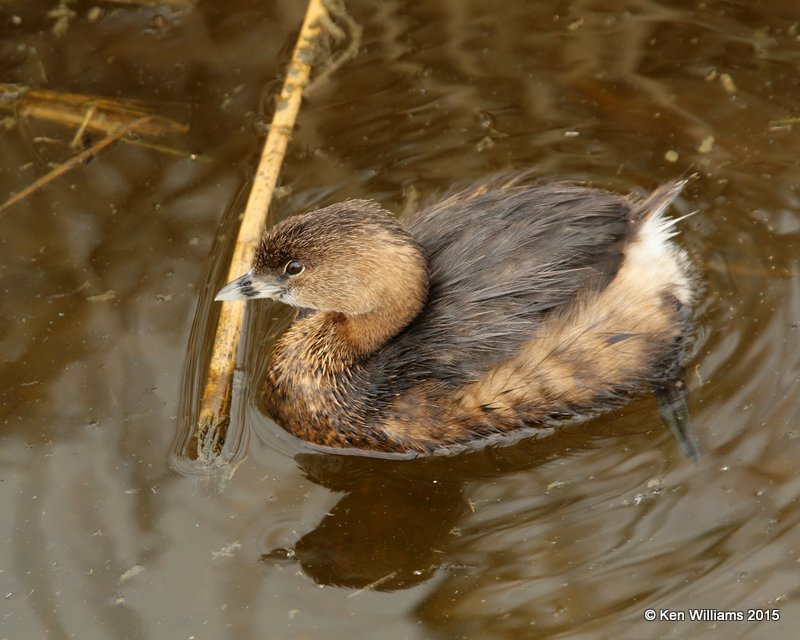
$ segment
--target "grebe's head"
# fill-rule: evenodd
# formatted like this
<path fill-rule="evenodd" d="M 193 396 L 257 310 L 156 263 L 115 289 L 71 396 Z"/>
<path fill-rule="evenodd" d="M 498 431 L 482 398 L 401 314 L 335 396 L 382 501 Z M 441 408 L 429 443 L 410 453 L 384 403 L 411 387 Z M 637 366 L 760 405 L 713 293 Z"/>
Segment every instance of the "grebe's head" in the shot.
<path fill-rule="evenodd" d="M 291 217 L 265 233 L 256 251 L 252 269 L 223 288 L 216 296 L 215 300 L 246 300 L 258 298 L 270 298 L 300 308 L 338 312 L 351 316 L 365 314 L 383 308 L 394 308 L 412 303 L 419 309 L 426 295 L 428 278 L 426 263 L 419 245 L 394 217 L 373 202 L 361 200 L 350 200 L 306 214 Z"/>

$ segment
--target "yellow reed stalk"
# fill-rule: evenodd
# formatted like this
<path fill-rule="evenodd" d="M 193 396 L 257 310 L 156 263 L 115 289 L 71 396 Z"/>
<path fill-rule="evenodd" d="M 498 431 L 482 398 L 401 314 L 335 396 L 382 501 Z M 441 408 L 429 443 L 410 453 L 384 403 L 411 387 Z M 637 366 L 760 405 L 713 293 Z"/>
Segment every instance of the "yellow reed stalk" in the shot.
<path fill-rule="evenodd" d="M 228 281 L 249 270 L 261 235 L 266 225 L 268 211 L 286 150 L 301 104 L 304 88 L 308 85 L 313 62 L 318 56 L 317 40 L 323 31 L 323 23 L 329 17 L 322 0 L 310 0 L 277 103 L 274 116 L 262 152 L 242 221 L 228 274 Z M 205 386 L 201 400 L 196 436 L 198 458 L 205 461 L 218 454 L 224 442 L 231 402 L 232 385 L 237 350 L 244 314 L 244 301 L 224 301 L 222 305 Z"/>

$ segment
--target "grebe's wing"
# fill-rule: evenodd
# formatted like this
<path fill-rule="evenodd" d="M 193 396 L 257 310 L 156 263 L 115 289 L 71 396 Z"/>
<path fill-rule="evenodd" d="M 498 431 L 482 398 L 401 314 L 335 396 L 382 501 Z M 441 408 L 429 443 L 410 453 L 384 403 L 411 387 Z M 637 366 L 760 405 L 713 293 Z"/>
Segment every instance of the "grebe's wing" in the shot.
<path fill-rule="evenodd" d="M 413 382 L 433 378 L 457 385 L 479 379 L 488 368 L 513 356 L 521 345 L 532 338 L 544 317 L 574 302 L 581 293 L 602 290 L 613 279 L 622 262 L 625 246 L 641 219 L 643 203 L 597 189 L 568 184 L 520 185 L 507 175 L 492 179 L 461 192 L 456 192 L 413 217 L 406 225 L 424 249 L 430 270 L 430 293 L 427 305 L 416 319 L 381 352 L 379 366 L 395 371 L 396 378 Z"/>

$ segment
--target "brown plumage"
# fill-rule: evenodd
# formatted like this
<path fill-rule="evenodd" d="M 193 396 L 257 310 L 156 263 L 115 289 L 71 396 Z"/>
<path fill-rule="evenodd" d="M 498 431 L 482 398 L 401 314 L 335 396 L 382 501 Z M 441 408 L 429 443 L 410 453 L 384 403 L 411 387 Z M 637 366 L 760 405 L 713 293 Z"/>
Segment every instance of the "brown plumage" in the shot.
<path fill-rule="evenodd" d="M 272 298 L 299 308 L 295 319 L 272 352 L 264 389 L 267 407 L 277 422 L 293 434 L 317 446 L 364 451 L 429 454 L 522 435 L 566 421 L 582 419 L 621 405 L 629 396 L 661 389 L 681 373 L 693 284 L 685 254 L 670 241 L 674 221 L 662 216 L 684 183 L 666 184 L 644 200 L 571 184 L 526 185 L 520 176 L 502 175 L 450 195 L 401 223 L 374 203 L 354 199 L 289 219 L 264 234 L 251 271 L 222 289 L 217 299 Z"/>

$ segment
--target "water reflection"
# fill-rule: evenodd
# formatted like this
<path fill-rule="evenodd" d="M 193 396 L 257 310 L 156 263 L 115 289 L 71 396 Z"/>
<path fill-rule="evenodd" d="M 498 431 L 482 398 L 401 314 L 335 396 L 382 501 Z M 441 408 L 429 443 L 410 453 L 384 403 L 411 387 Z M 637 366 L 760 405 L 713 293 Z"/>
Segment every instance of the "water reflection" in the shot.
<path fill-rule="evenodd" d="M 306 478 L 336 493 L 344 494 L 312 530 L 302 535 L 292 548 L 276 548 L 261 557 L 265 563 L 289 561 L 298 562 L 303 571 L 321 585 L 388 591 L 413 587 L 433 577 L 440 569 L 450 572 L 474 568 L 461 566 L 453 560 L 453 542 L 461 536 L 462 519 L 476 512 L 476 505 L 468 495 L 474 482 L 490 482 L 516 474 L 529 472 L 551 461 L 619 444 L 625 437 L 642 439 L 646 431 L 653 430 L 653 412 L 641 410 L 650 407 L 652 400 L 639 400 L 626 417 L 624 413 L 606 421 L 573 426 L 543 438 L 525 440 L 510 446 L 484 449 L 451 457 L 422 458 L 414 460 L 392 460 L 311 453 L 300 453 L 294 458 Z M 549 488 L 531 480 L 530 492 L 545 495 Z M 667 429 L 662 425 L 654 434 L 662 443 Z M 678 443 L 668 442 L 678 451 Z"/>
<path fill-rule="evenodd" d="M 445 559 L 443 548 L 461 516 L 467 509 L 463 481 L 446 476 L 417 473 L 412 469 L 384 468 L 385 464 L 373 464 L 350 460 L 342 465 L 342 459 L 311 454 L 300 457 L 298 463 L 309 478 L 318 483 L 345 494 L 314 529 L 301 537 L 293 548 L 303 570 L 319 584 L 390 591 L 414 586 L 430 578 Z"/>

